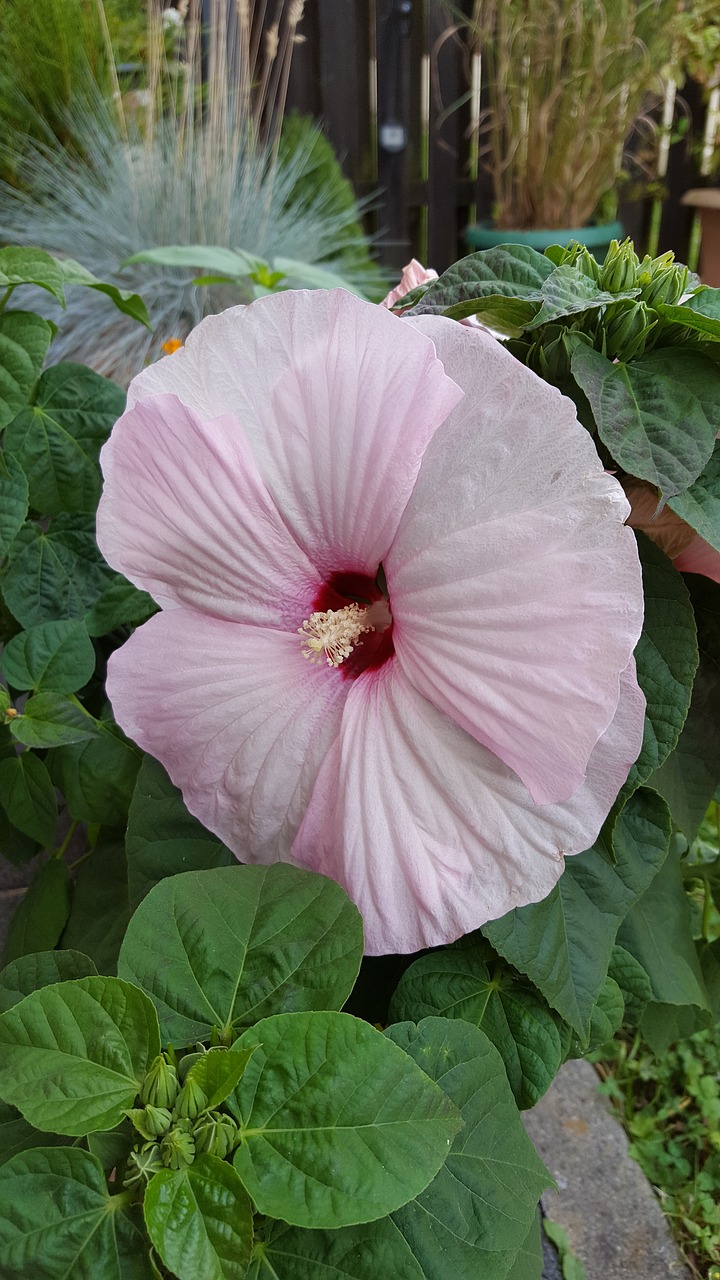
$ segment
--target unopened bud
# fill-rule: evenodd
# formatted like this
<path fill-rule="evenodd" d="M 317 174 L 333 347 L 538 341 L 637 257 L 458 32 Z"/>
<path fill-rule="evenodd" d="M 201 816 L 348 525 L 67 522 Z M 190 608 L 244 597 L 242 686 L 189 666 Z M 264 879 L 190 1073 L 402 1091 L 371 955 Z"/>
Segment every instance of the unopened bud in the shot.
<path fill-rule="evenodd" d="M 628 300 L 623 300 L 609 306 L 604 316 L 605 336 L 605 354 L 612 360 L 617 359 L 624 362 L 642 355 L 645 349 L 648 337 L 657 324 L 657 315 L 651 313 L 645 303 Z"/>
<path fill-rule="evenodd" d="M 622 292 L 636 287 L 636 282 L 639 260 L 634 251 L 631 241 L 627 239 L 621 244 L 616 240 L 612 240 L 600 271 L 598 283 L 602 290 L 615 293 Z"/>
<path fill-rule="evenodd" d="M 129 1188 L 138 1186 L 147 1183 L 153 1175 L 165 1167 L 161 1155 L 159 1145 L 152 1143 L 147 1143 L 139 1150 L 133 1150 L 128 1157 L 124 1185 Z"/>
<path fill-rule="evenodd" d="M 240 1130 L 232 1117 L 217 1111 L 212 1111 L 202 1118 L 193 1131 L 197 1153 L 214 1155 L 222 1159 L 226 1157 L 238 1142 Z"/>
<path fill-rule="evenodd" d="M 645 259 L 638 280 L 641 290 L 641 298 L 649 307 L 662 303 L 673 306 L 679 302 L 686 290 L 689 273 L 687 266 L 674 263 L 672 252 L 654 260 Z"/>
<path fill-rule="evenodd" d="M 182 1119 L 195 1120 L 207 1108 L 208 1098 L 203 1089 L 189 1075 L 177 1096 L 173 1112 L 175 1119 Z"/>
<path fill-rule="evenodd" d="M 178 1084 L 177 1073 L 174 1067 L 169 1063 L 164 1055 L 160 1054 L 152 1063 L 141 1085 L 140 1098 L 143 1103 L 162 1108 L 173 1108 L 178 1092 Z"/>
<path fill-rule="evenodd" d="M 163 1164 L 171 1169 L 178 1170 L 189 1166 L 195 1158 L 195 1143 L 188 1121 L 180 1121 L 165 1135 L 160 1146 L 160 1152 Z"/>
<path fill-rule="evenodd" d="M 137 1131 L 147 1140 L 152 1140 L 164 1134 L 170 1127 L 172 1120 L 170 1111 L 166 1108 L 161 1108 L 148 1104 L 145 1108 L 131 1109 L 127 1113 Z"/>
<path fill-rule="evenodd" d="M 571 266 L 583 275 L 597 283 L 600 277 L 600 267 L 597 261 L 586 246 L 578 242 L 574 242 L 566 248 L 563 258 L 558 265 Z"/>

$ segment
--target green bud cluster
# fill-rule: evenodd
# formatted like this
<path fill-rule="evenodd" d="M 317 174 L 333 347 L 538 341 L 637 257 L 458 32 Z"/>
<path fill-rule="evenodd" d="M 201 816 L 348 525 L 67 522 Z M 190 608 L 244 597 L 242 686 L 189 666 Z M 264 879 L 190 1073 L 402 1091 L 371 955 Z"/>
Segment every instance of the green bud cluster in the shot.
<path fill-rule="evenodd" d="M 176 1069 L 164 1054 L 160 1054 L 152 1063 L 142 1083 L 140 1091 L 140 1100 L 144 1105 L 150 1104 L 155 1107 L 172 1109 L 174 1105 L 178 1094 L 178 1078 Z"/>
<path fill-rule="evenodd" d="M 224 1159 L 238 1143 L 240 1136 L 240 1132 L 237 1124 L 229 1115 L 216 1111 L 209 1111 L 194 1128 L 193 1133 L 197 1154 L 209 1154 Z"/>
<path fill-rule="evenodd" d="M 605 259 L 599 272 L 598 284 L 602 290 L 613 293 L 624 292 L 638 287 L 638 270 L 640 266 L 639 258 L 635 252 L 631 241 L 627 239 L 621 243 L 616 240 L 611 241 Z"/>
<path fill-rule="evenodd" d="M 645 350 L 649 336 L 658 324 L 658 317 L 644 302 L 631 300 L 621 300 L 607 307 L 604 318 L 605 353 L 609 359 L 625 361 L 642 356 Z"/>
<path fill-rule="evenodd" d="M 641 291 L 641 299 L 651 307 L 661 303 L 672 305 L 679 303 L 687 288 L 689 273 L 688 267 L 674 262 L 674 253 L 670 251 L 654 259 L 646 256 L 641 265 L 638 280 Z"/>

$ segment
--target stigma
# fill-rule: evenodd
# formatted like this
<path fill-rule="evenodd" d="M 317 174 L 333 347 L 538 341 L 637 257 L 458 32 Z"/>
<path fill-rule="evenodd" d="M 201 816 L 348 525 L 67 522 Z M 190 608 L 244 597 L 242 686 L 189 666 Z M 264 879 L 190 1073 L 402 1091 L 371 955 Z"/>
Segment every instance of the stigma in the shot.
<path fill-rule="evenodd" d="M 330 667 L 338 667 L 352 652 L 364 633 L 376 630 L 368 618 L 369 609 L 354 602 L 340 609 L 312 613 L 297 630 L 302 639 L 302 655 L 312 663 L 322 664 L 324 660 Z"/>

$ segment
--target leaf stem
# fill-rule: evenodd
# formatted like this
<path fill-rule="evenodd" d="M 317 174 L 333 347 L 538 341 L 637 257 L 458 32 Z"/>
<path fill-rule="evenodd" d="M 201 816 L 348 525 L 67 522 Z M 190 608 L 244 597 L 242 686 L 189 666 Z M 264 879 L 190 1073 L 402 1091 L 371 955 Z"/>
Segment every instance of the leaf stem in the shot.
<path fill-rule="evenodd" d="M 52 858 L 59 861 L 62 860 L 68 848 L 70 842 L 78 824 L 78 820 L 73 820 L 71 823 L 64 839 L 58 848 L 52 853 Z"/>
<path fill-rule="evenodd" d="M 6 305 L 16 286 L 11 284 L 9 285 L 0 299 L 0 312 L 4 311 Z"/>

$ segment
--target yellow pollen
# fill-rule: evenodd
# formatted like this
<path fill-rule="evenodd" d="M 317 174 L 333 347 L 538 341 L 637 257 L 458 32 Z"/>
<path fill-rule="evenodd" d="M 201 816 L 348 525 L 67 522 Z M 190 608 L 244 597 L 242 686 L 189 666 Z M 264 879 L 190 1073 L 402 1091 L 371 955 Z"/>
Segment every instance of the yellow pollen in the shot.
<path fill-rule="evenodd" d="M 376 630 L 367 621 L 368 609 L 355 602 L 341 609 L 312 613 L 297 630 L 303 641 L 302 655 L 312 663 L 322 664 L 324 659 L 330 667 L 337 667 L 350 655 L 363 633 Z"/>

